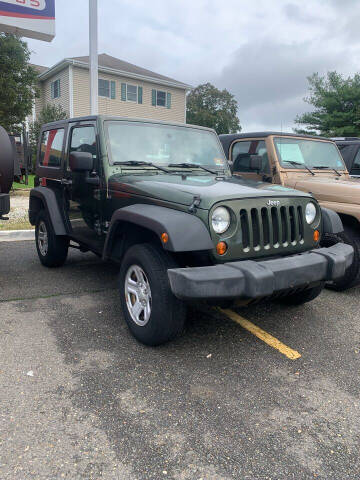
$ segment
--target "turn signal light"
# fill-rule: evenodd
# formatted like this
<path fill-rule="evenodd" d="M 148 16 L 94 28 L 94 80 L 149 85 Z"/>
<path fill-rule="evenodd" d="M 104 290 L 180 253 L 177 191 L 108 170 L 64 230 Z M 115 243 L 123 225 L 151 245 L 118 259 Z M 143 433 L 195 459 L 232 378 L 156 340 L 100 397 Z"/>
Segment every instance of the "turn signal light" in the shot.
<path fill-rule="evenodd" d="M 317 230 L 315 230 L 313 234 L 313 238 L 315 242 L 318 242 L 320 238 L 320 232 Z"/>
<path fill-rule="evenodd" d="M 169 238 L 168 234 L 164 232 L 163 234 L 162 232 L 161 239 L 164 244 L 166 244 L 168 242 Z"/>
<path fill-rule="evenodd" d="M 218 243 L 216 247 L 216 250 L 219 255 L 224 255 L 226 253 L 227 249 L 227 244 L 224 242 L 222 241 Z"/>

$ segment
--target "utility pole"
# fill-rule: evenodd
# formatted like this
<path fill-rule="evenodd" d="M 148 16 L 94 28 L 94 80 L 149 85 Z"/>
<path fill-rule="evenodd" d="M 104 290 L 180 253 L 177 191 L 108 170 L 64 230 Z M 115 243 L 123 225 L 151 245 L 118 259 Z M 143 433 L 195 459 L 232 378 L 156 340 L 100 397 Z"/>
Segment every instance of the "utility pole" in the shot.
<path fill-rule="evenodd" d="M 98 0 L 89 0 L 89 40 L 90 52 L 89 56 L 90 62 L 90 95 L 91 115 L 98 115 Z"/>

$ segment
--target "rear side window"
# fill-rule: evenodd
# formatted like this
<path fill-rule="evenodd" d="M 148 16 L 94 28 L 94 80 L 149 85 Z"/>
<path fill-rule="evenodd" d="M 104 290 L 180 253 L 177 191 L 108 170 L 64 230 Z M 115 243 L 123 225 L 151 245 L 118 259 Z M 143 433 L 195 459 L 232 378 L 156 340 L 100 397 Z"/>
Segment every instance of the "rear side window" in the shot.
<path fill-rule="evenodd" d="M 43 132 L 41 140 L 39 165 L 43 166 L 50 167 L 60 167 L 61 163 L 62 149 L 63 145 L 64 133 L 64 129 L 52 129 L 54 130 L 45 131 Z"/>
<path fill-rule="evenodd" d="M 359 149 L 355 157 L 353 165 L 353 169 L 360 170 L 360 149 Z"/>

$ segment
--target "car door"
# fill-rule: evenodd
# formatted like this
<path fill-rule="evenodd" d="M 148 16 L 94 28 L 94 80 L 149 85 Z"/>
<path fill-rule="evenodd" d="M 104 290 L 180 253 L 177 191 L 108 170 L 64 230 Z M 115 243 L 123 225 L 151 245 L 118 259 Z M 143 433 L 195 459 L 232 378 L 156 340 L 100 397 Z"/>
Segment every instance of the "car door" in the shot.
<path fill-rule="evenodd" d="M 266 145 L 264 139 L 248 139 L 244 140 L 239 140 L 234 142 L 230 147 L 229 158 L 232 163 L 232 170 L 234 175 L 240 175 L 243 177 L 256 181 L 271 181 L 270 172 L 271 172 Z M 259 155 L 262 159 L 261 171 L 255 171 L 250 168 L 250 163 L 251 155 Z"/>
<path fill-rule="evenodd" d="M 83 122 L 75 124 L 69 126 L 67 149 L 66 178 L 66 188 L 64 200 L 66 214 L 71 231 L 71 237 L 80 243 L 95 251 L 101 252 L 104 241 L 104 235 L 102 229 L 102 215 L 101 217 L 103 199 L 102 192 L 102 176 L 103 174 L 100 162 L 100 157 L 99 144 L 97 136 L 96 123 L 90 122 Z M 94 163 L 92 172 L 72 172 L 69 166 L 69 157 L 72 152 L 87 152 L 92 154 Z"/>

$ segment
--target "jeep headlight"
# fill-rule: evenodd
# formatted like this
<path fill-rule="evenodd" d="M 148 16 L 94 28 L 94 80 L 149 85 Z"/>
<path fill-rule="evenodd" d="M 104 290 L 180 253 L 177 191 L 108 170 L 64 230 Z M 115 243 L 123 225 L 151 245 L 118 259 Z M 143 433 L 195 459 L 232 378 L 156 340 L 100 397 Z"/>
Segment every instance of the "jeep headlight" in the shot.
<path fill-rule="evenodd" d="M 223 207 L 218 207 L 213 211 L 212 215 L 211 220 L 213 230 L 218 234 L 222 234 L 223 233 L 229 228 L 231 219 L 229 210 L 227 208 Z"/>
<path fill-rule="evenodd" d="M 309 225 L 312 224 L 314 222 L 317 214 L 317 210 L 315 204 L 311 202 L 310 202 L 306 205 L 305 214 L 306 221 Z"/>

